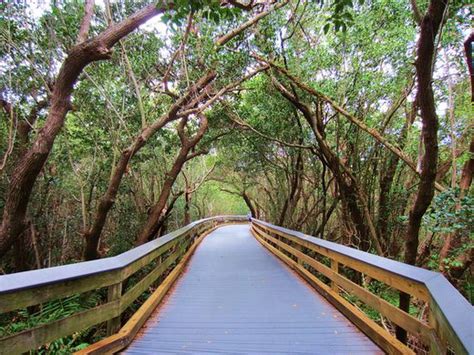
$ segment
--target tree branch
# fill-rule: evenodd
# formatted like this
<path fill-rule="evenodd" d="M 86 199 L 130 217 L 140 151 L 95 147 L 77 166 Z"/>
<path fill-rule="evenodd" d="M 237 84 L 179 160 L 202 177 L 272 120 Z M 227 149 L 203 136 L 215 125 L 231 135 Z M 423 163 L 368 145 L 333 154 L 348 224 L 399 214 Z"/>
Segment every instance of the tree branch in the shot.
<path fill-rule="evenodd" d="M 225 103 L 222 101 L 228 109 L 227 113 L 228 112 L 230 120 L 240 126 L 250 130 L 263 138 L 291 148 L 297 148 L 313 150 L 315 148 L 310 145 L 304 145 L 286 142 L 279 139 L 267 135 L 259 131 L 249 124 L 240 118 L 237 113 L 231 111 L 227 103 Z"/>
<path fill-rule="evenodd" d="M 82 20 L 77 39 L 76 44 L 78 44 L 87 40 L 89 30 L 93 13 L 94 4 L 94 0 L 86 0 L 85 5 L 85 11 L 84 16 Z"/>
<path fill-rule="evenodd" d="M 423 17 L 417 5 L 416 0 L 410 0 L 411 6 L 412 8 L 415 21 L 418 24 L 416 25 L 420 25 Z"/>
<path fill-rule="evenodd" d="M 287 0 L 277 4 L 273 6 L 268 10 L 260 13 L 251 19 L 224 35 L 217 39 L 215 43 L 218 46 L 222 46 L 228 42 L 242 32 L 256 23 L 261 19 L 265 17 L 272 12 L 284 6 L 289 2 Z"/>
<path fill-rule="evenodd" d="M 197 114 L 202 112 L 206 109 L 221 97 L 221 96 L 240 85 L 244 82 L 250 79 L 256 75 L 260 72 L 267 70 L 269 67 L 267 64 L 256 69 L 250 73 L 220 89 L 218 92 L 202 105 L 196 108 L 187 109 L 187 110 L 180 112 L 180 116 L 186 116 L 192 114 Z"/>
<path fill-rule="evenodd" d="M 288 71 L 271 61 L 263 58 L 257 55 L 252 55 L 257 59 L 268 64 L 273 68 L 283 74 L 301 89 L 318 98 L 330 104 L 333 108 L 333 109 L 341 114 L 358 127 L 370 135 L 392 152 L 392 153 L 396 155 L 419 177 L 421 173 L 417 170 L 416 165 L 405 153 L 382 136 L 376 129 L 368 127 L 365 123 L 360 120 L 340 106 L 333 100 L 327 96 L 315 89 L 314 89 L 303 83 L 297 78 L 289 73 Z M 435 184 L 438 191 L 445 191 L 444 187 L 438 183 Z"/>

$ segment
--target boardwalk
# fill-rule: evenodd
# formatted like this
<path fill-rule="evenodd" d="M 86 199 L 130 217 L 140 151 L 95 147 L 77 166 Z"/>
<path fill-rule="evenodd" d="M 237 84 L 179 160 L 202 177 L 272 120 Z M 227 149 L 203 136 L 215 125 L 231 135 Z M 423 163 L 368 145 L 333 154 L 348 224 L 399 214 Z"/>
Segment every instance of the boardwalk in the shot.
<path fill-rule="evenodd" d="M 201 353 L 318 354 L 378 354 L 382 351 L 323 298 L 257 242 L 250 233 L 248 225 L 234 225 L 219 228 L 204 239 L 192 258 L 186 270 L 165 301 L 154 313 L 130 346 L 125 350 L 126 354 L 190 353 Z"/>

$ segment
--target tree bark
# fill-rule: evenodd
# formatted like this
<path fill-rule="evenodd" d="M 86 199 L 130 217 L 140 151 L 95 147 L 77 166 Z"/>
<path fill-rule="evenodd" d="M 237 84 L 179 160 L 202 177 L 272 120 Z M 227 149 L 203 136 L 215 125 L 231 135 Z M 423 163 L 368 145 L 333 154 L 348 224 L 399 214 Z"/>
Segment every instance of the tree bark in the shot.
<path fill-rule="evenodd" d="M 191 185 L 185 173 L 183 171 L 183 176 L 185 181 L 184 198 L 185 199 L 184 212 L 184 225 L 188 225 L 191 221 L 190 210 L 191 204 L 192 190 Z"/>
<path fill-rule="evenodd" d="M 467 64 L 469 71 L 471 86 L 471 102 L 474 102 L 474 68 L 473 64 L 472 51 L 474 40 L 474 30 L 465 41 L 464 44 L 465 53 Z"/>
<path fill-rule="evenodd" d="M 78 44 L 86 40 L 89 32 L 91 21 L 93 14 L 94 0 L 86 0 L 85 5 L 85 13 L 82 20 L 77 39 L 76 44 Z"/>
<path fill-rule="evenodd" d="M 184 225 L 186 225 L 190 224 L 191 220 L 190 211 L 191 199 L 191 195 L 189 192 L 189 190 L 187 190 L 184 195 L 185 195 L 184 217 Z"/>
<path fill-rule="evenodd" d="M 424 145 L 424 152 L 421 162 L 420 183 L 414 204 L 409 214 L 409 219 L 405 242 L 405 251 L 404 262 L 413 265 L 416 261 L 419 239 L 419 234 L 422 218 L 430 204 L 434 195 L 436 178 L 438 155 L 438 142 L 437 137 L 438 123 L 432 85 L 432 75 L 435 56 L 435 42 L 443 20 L 448 0 L 431 0 L 428 9 L 421 22 L 420 35 L 417 45 L 417 58 L 415 64 L 418 87 L 416 97 L 417 103 L 419 107 L 422 124 L 422 141 Z M 405 311 L 409 311 L 410 298 L 408 294 L 400 293 L 400 308 Z M 398 326 L 395 334 L 399 340 L 406 343 L 407 339 L 407 332 Z"/>
<path fill-rule="evenodd" d="M 285 223 L 287 222 L 291 222 L 291 218 L 293 214 L 295 205 L 297 201 L 298 192 L 301 186 L 301 175 L 303 167 L 302 153 L 301 150 L 298 150 L 295 165 L 291 164 L 293 170 L 290 172 L 290 190 L 288 195 L 285 200 L 284 204 L 282 208 L 278 222 L 278 225 L 288 227 L 293 227 Z"/>
<path fill-rule="evenodd" d="M 180 190 L 178 193 L 174 194 L 170 201 L 168 202 L 165 215 L 162 220 L 159 227 L 158 234 L 160 237 L 166 234 L 167 227 L 167 223 L 169 216 L 170 216 L 176 202 L 181 195 L 183 195 L 184 191 Z"/>
<path fill-rule="evenodd" d="M 327 212 L 323 215 L 323 219 L 321 223 L 321 224 L 313 235 L 317 237 L 324 238 L 324 229 L 332 214 L 336 208 L 338 204 L 339 200 L 339 198 L 334 198 L 333 202 L 332 203 Z"/>
<path fill-rule="evenodd" d="M 392 154 L 388 158 L 388 162 L 383 171 L 380 178 L 379 185 L 380 192 L 379 193 L 378 220 L 377 218 L 377 231 L 379 236 L 384 242 L 386 251 L 391 251 L 390 240 L 390 232 L 389 227 L 392 221 L 392 206 L 393 200 L 391 194 L 391 190 L 399 160 L 398 156 Z M 409 118 L 407 118 L 404 125 L 401 130 L 399 142 L 400 142 L 400 146 L 403 150 L 407 136 L 408 130 L 410 125 Z"/>
<path fill-rule="evenodd" d="M 252 217 L 255 218 L 259 218 L 259 217 L 255 208 L 248 194 L 247 194 L 245 190 L 242 194 L 242 199 L 243 197 L 244 201 L 249 209 Z"/>

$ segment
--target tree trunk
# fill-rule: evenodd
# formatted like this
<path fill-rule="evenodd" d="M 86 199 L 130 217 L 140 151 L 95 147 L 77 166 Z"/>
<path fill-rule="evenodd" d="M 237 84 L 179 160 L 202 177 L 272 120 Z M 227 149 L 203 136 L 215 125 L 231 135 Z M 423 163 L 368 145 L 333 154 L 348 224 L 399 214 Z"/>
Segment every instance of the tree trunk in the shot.
<path fill-rule="evenodd" d="M 160 227 L 166 214 L 166 204 L 172 188 L 186 161 L 188 161 L 201 153 L 197 152 L 190 154 L 189 153 L 199 142 L 202 138 L 207 130 L 208 126 L 207 118 L 203 115 L 201 115 L 201 120 L 199 129 L 195 136 L 191 138 L 186 137 L 184 132 L 187 121 L 187 117 L 182 119 L 178 127 L 178 132 L 181 142 L 181 148 L 170 171 L 168 172 L 159 197 L 157 202 L 153 207 L 144 227 L 137 237 L 136 245 L 141 245 L 152 239 L 156 234 Z"/>
<path fill-rule="evenodd" d="M 55 139 L 62 127 L 67 113 L 71 107 L 71 95 L 75 84 L 80 74 L 87 65 L 95 61 L 105 60 L 111 58 L 111 49 L 119 40 L 127 35 L 149 19 L 164 11 L 168 5 L 167 1 L 160 9 L 153 4 L 145 7 L 120 23 L 110 27 L 93 39 L 75 45 L 62 65 L 55 82 L 50 104 L 50 109 L 46 120 L 35 141 L 22 158 L 17 163 L 13 171 L 10 184 L 7 191 L 2 221 L 0 228 L 0 257 L 4 255 L 23 231 L 25 226 L 25 217 L 33 186 L 46 161 L 53 146 Z"/>
<path fill-rule="evenodd" d="M 325 140 L 322 122 L 310 108 L 308 105 L 302 102 L 292 94 L 280 83 L 275 78 L 273 82 L 275 86 L 281 93 L 286 98 L 301 111 L 311 128 L 318 143 L 321 154 L 324 157 L 323 164 L 326 164 L 333 174 L 339 187 L 341 199 L 347 204 L 351 218 L 356 228 L 362 242 L 360 247 L 365 250 L 369 250 L 369 243 L 372 242 L 378 254 L 383 255 L 383 250 L 378 239 L 372 219 L 368 209 L 367 200 L 358 181 L 343 161 L 334 153 Z"/>
<path fill-rule="evenodd" d="M 195 95 L 204 89 L 216 76 L 215 71 L 209 71 L 190 89 L 172 105 L 168 112 L 152 124 L 141 131 L 134 141 L 128 148 L 123 151 L 117 164 L 115 167 L 107 189 L 105 193 L 101 198 L 99 202 L 92 226 L 84 233 L 86 244 L 84 252 L 84 260 L 91 260 L 96 259 L 101 256 L 97 252 L 101 234 L 106 222 L 107 216 L 111 209 L 114 203 L 124 174 L 130 160 L 146 143 L 153 135 L 169 122 L 176 119 L 180 109 L 185 107 Z"/>
<path fill-rule="evenodd" d="M 242 194 L 242 199 L 243 197 L 244 201 L 249 209 L 252 217 L 254 218 L 258 218 L 259 217 L 255 208 L 250 198 L 246 192 L 244 191 Z"/>
<path fill-rule="evenodd" d="M 189 149 L 185 146 L 180 149 L 172 167 L 168 173 L 164 182 L 157 202 L 153 207 L 144 227 L 137 238 L 136 244 L 137 246 L 145 243 L 153 238 L 158 230 L 160 225 L 161 224 L 166 213 L 166 204 L 174 183 L 186 161 L 186 160 Z"/>
<path fill-rule="evenodd" d="M 184 225 L 187 225 L 191 223 L 190 211 L 191 197 L 190 189 L 186 185 L 186 190 L 184 194 L 185 196 L 184 216 Z"/>
<path fill-rule="evenodd" d="M 392 232 L 388 229 L 392 221 L 393 223 L 391 216 L 393 216 L 392 209 L 392 204 L 393 200 L 391 196 L 391 189 L 395 176 L 399 160 L 398 156 L 391 154 L 388 158 L 388 162 L 383 171 L 380 179 L 379 186 L 380 189 L 379 196 L 378 217 L 377 222 L 377 231 L 379 236 L 384 242 L 386 251 L 391 250 L 390 242 L 391 240 L 390 236 Z M 410 123 L 408 117 L 400 133 L 400 148 L 403 149 L 407 135 Z"/>
<path fill-rule="evenodd" d="M 301 187 L 301 177 L 303 166 L 302 154 L 301 150 L 298 150 L 295 165 L 291 164 L 293 171 L 289 172 L 291 177 L 290 184 L 290 190 L 282 208 L 278 222 L 278 225 L 286 227 L 293 227 L 291 222 L 294 211 L 294 207 L 298 199 L 298 193 Z"/>
<path fill-rule="evenodd" d="M 467 63 L 469 71 L 470 76 L 471 88 L 471 101 L 474 102 L 474 70 L 472 54 L 472 46 L 474 42 L 474 30 L 465 41 L 464 43 L 465 53 Z"/>
<path fill-rule="evenodd" d="M 437 139 L 438 123 L 432 85 L 432 74 L 435 55 L 435 42 L 444 16 L 448 1 L 442 0 L 431 0 L 427 12 L 421 22 L 420 35 L 417 46 L 416 73 L 418 86 L 416 98 L 420 111 L 422 123 L 422 141 L 424 145 L 424 152 L 421 162 L 420 183 L 414 204 L 409 214 L 409 219 L 405 242 L 405 254 L 404 261 L 409 264 L 415 265 L 419 241 L 419 231 L 423 215 L 429 206 L 434 195 L 438 156 L 438 143 Z M 408 313 L 410 298 L 408 294 L 400 293 L 400 308 Z M 398 326 L 396 333 L 398 340 L 407 343 L 407 332 Z"/>

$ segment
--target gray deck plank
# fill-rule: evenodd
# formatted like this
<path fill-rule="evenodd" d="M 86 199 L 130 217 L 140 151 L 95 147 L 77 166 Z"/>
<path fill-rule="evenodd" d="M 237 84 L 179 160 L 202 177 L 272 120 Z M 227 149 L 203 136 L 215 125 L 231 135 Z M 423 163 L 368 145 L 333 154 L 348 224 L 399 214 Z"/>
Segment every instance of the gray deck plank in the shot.
<path fill-rule="evenodd" d="M 265 354 L 378 354 L 383 352 L 320 295 L 257 242 L 250 233 L 248 225 L 234 225 L 219 228 L 204 239 L 191 259 L 187 268 L 163 303 L 154 313 L 134 341 L 123 353 L 130 354 L 223 353 L 230 354 L 254 353 Z"/>

